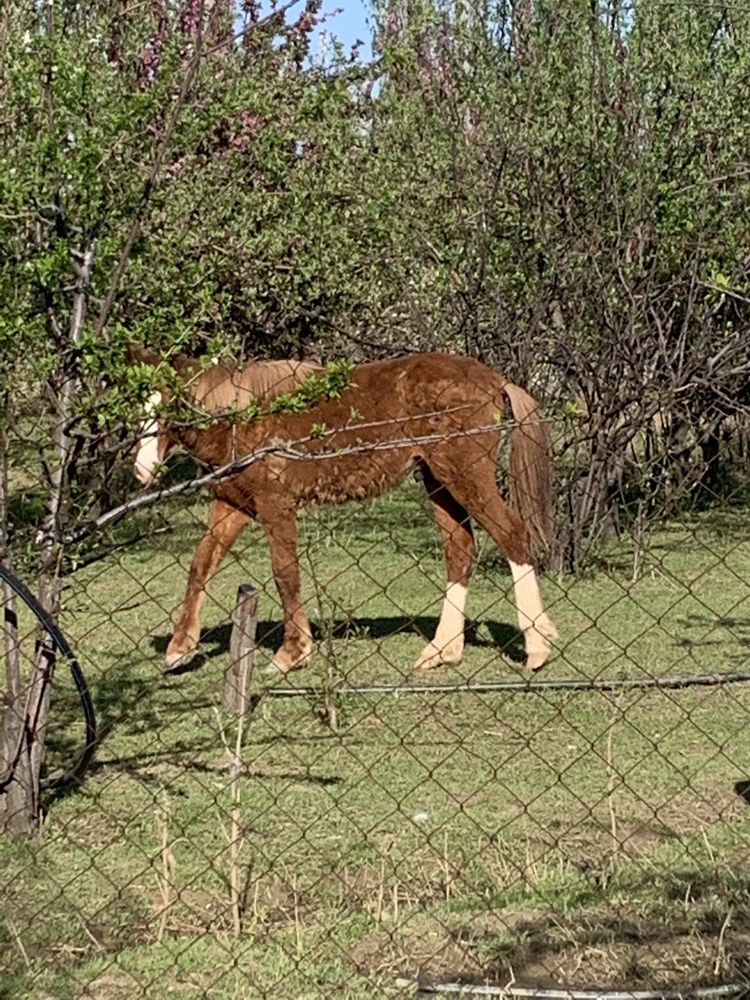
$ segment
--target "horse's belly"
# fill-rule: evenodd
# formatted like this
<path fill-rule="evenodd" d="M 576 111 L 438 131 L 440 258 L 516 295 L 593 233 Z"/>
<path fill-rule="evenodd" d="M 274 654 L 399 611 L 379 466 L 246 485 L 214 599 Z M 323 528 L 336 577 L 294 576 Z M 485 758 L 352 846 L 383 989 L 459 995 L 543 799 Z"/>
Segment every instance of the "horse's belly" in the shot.
<path fill-rule="evenodd" d="M 413 464 L 407 455 L 394 456 L 375 451 L 352 456 L 321 456 L 312 460 L 288 461 L 283 479 L 287 482 L 291 493 L 303 504 L 326 503 L 340 503 L 352 500 L 363 500 L 375 497 L 395 487 L 404 479 Z"/>

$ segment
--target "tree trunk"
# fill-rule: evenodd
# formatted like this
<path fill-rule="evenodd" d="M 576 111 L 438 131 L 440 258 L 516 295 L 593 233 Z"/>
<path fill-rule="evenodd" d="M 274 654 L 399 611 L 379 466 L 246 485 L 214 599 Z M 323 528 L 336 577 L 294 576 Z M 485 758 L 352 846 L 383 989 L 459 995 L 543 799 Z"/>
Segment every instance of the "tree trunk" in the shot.
<path fill-rule="evenodd" d="M 3 642 L 5 661 L 5 706 L 0 737 L 0 828 L 9 835 L 17 837 L 28 836 L 32 831 L 29 825 L 29 812 L 25 805 L 32 794 L 28 756 L 23 753 L 26 692 L 22 683 L 20 648 L 18 642 L 18 626 L 16 594 L 3 580 Z M 0 433 L 0 561 L 10 569 L 8 529 L 8 437 L 4 428 Z M 8 399 L 4 403 L 4 413 L 8 412 Z"/>
<path fill-rule="evenodd" d="M 22 679 L 19 649 L 14 637 L 12 622 L 5 624 L 6 680 L 9 702 L 3 719 L 2 760 L 5 776 L 0 779 L 0 793 L 4 792 L 4 807 L 0 815 L 4 832 L 12 836 L 31 837 L 38 833 L 42 818 L 40 790 L 55 657 L 47 636 L 40 633 L 30 677 L 25 686 Z M 93 242 L 73 260 L 77 280 L 66 341 L 61 347 L 59 376 L 50 386 L 55 403 L 53 449 L 48 480 L 47 513 L 39 541 L 38 597 L 43 608 L 54 618 L 59 612 L 62 586 L 63 540 L 70 516 L 69 486 L 74 443 L 71 430 L 78 390 L 76 350 L 80 341 L 86 317 L 94 250 Z M 3 464 L 0 513 L 2 552 L 7 564 L 9 557 L 6 531 L 8 491 L 7 468 L 7 443 L 4 437 L 1 443 Z M 6 594 L 5 607 L 14 609 Z"/>

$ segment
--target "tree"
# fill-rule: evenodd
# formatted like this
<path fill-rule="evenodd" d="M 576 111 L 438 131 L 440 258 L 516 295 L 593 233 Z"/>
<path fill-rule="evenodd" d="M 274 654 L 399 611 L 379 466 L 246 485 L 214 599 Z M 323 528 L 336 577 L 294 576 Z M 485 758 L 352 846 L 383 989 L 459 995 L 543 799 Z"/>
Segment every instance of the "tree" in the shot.
<path fill-rule="evenodd" d="M 605 534 L 667 516 L 696 495 L 696 484 L 718 489 L 718 429 L 746 406 L 748 258 L 743 244 L 748 222 L 748 175 L 743 140 L 747 102 L 750 19 L 742 6 L 666 8 L 656 0 L 634 3 L 527 3 L 431 2 L 378 4 L 383 79 L 371 126 L 377 143 L 368 187 L 385 191 L 400 210 L 391 228 L 391 268 L 382 283 L 391 299 L 378 312 L 397 311 L 390 326 L 420 344 L 444 345 L 478 355 L 538 392 L 554 422 L 560 498 L 557 564 L 579 568 Z"/>
<path fill-rule="evenodd" d="M 41 604 L 54 616 L 60 608 L 62 582 L 73 554 L 67 541 L 77 526 L 112 501 L 118 456 L 130 445 L 147 387 L 145 372 L 124 366 L 124 344 L 136 340 L 167 350 L 238 352 L 263 340 L 262 318 L 274 308 L 279 324 L 299 298 L 321 295 L 319 273 L 305 265 L 304 246 L 294 284 L 279 264 L 297 239 L 319 169 L 314 151 L 321 140 L 342 150 L 347 90 L 336 74 L 319 76 L 301 71 L 301 54 L 316 24 L 318 4 L 312 0 L 295 19 L 285 20 L 284 8 L 264 19 L 248 7 L 244 30 L 235 38 L 235 11 L 230 4 L 200 0 L 146 5 L 121 0 L 51 3 L 14 0 L 0 13 L 0 86 L 5 126 L 0 143 L 0 173 L 2 262 L 0 266 L 0 380 L 5 403 L 0 434 L 2 481 L 0 540 L 3 558 L 35 573 Z M 16 835 L 32 833 L 40 819 L 38 792 L 51 664 L 40 655 L 24 683 L 18 657 L 7 655 L 8 687 L 13 704 L 6 713 L 2 770 L 16 768 L 5 801 L 4 827 Z M 31 474 L 41 516 L 18 520 L 16 499 Z M 277 278 L 262 293 L 263 263 Z M 23 761 L 15 765 L 18 728 L 24 741 Z M 31 715 L 29 707 L 37 696 L 46 703 Z M 258 265 L 255 279 L 246 272 L 251 258 Z"/>

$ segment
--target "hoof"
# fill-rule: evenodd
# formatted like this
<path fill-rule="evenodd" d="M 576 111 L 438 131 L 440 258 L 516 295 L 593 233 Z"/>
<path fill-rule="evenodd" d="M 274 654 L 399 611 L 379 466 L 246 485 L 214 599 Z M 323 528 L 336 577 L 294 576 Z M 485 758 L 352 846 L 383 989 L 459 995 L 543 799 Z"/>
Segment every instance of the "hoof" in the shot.
<path fill-rule="evenodd" d="M 284 675 L 304 668 L 309 665 L 312 649 L 294 657 L 279 650 L 269 666 L 265 669 L 265 673 L 272 675 Z"/>
<path fill-rule="evenodd" d="M 167 648 L 165 656 L 165 673 L 184 667 L 196 654 L 198 647 L 198 636 L 193 636 L 186 630 L 178 629 L 172 636 Z"/>
<path fill-rule="evenodd" d="M 263 669 L 263 674 L 270 677 L 276 677 L 285 675 L 288 671 L 281 668 L 274 660 Z"/>
<path fill-rule="evenodd" d="M 549 658 L 549 651 L 540 652 L 530 653 L 527 658 L 526 664 L 527 668 L 533 672 L 539 672 L 545 665 Z"/>
<path fill-rule="evenodd" d="M 177 670 L 187 665 L 193 658 L 197 651 L 197 647 L 183 652 L 177 651 L 168 651 L 165 656 L 165 663 L 164 672 L 167 673 Z"/>
<path fill-rule="evenodd" d="M 550 657 L 552 645 L 558 637 L 558 632 L 545 613 L 536 619 L 533 627 L 526 632 L 527 668 L 536 673 L 543 668 Z"/>
<path fill-rule="evenodd" d="M 440 648 L 434 642 L 430 642 L 423 650 L 413 665 L 413 669 L 422 671 L 434 669 L 440 666 L 459 663 L 462 658 L 463 647 L 448 645 Z"/>

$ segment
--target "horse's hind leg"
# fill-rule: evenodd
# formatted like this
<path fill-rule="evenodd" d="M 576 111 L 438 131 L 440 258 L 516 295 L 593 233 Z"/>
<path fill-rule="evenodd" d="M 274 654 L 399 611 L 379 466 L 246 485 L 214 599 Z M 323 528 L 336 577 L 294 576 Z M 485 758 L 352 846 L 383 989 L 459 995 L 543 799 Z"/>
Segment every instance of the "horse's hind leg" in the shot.
<path fill-rule="evenodd" d="M 274 578 L 282 602 L 284 613 L 284 641 L 274 657 L 272 666 L 283 674 L 307 665 L 312 649 L 312 639 L 310 627 L 301 599 L 301 582 L 297 547 L 298 533 L 296 511 L 292 508 L 277 502 L 272 498 L 266 508 L 258 505 L 258 516 L 267 534 Z"/>
<path fill-rule="evenodd" d="M 557 636 L 557 631 L 544 611 L 535 571 L 532 564 L 530 536 L 527 527 L 514 511 L 503 502 L 495 484 L 495 459 L 472 448 L 468 454 L 464 454 L 459 467 L 454 453 L 444 462 L 431 460 L 432 469 L 474 519 L 488 532 L 509 562 L 512 574 L 519 626 L 524 635 L 527 666 L 533 670 L 539 670 L 548 661 L 552 642 Z"/>
<path fill-rule="evenodd" d="M 549 658 L 552 643 L 557 637 L 558 632 L 544 610 L 534 567 L 530 562 L 518 563 L 508 559 L 513 580 L 519 627 L 524 634 L 527 659 L 526 664 L 531 670 L 536 671 L 542 668 Z"/>
<path fill-rule="evenodd" d="M 469 515 L 446 488 L 425 467 L 424 472 L 424 483 L 433 506 L 435 517 L 441 533 L 447 576 L 447 582 L 441 615 L 434 639 L 423 649 L 414 666 L 418 669 L 429 669 L 443 664 L 460 662 L 463 653 L 464 641 L 464 613 L 467 591 L 472 571 L 475 546 Z"/>
<path fill-rule="evenodd" d="M 207 584 L 228 552 L 250 520 L 250 515 L 217 498 L 211 505 L 207 529 L 193 557 L 189 573 L 187 590 L 178 620 L 166 653 L 166 666 L 172 668 L 186 660 L 198 645 L 200 633 L 200 613 L 205 598 Z"/>

